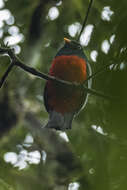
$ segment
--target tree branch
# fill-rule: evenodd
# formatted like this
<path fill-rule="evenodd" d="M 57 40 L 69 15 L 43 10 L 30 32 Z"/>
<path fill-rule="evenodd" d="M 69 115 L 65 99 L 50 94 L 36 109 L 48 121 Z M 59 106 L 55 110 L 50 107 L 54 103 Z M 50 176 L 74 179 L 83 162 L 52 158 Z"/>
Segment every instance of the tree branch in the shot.
<path fill-rule="evenodd" d="M 19 67 L 25 71 L 39 78 L 47 80 L 52 80 L 52 81 L 61 83 L 65 85 L 79 86 L 79 84 L 77 83 L 72 83 L 68 81 L 65 81 L 56 77 L 43 73 L 31 67 L 24 64 L 14 53 L 13 49 L 9 48 L 4 48 L 0 47 L 0 54 L 8 54 L 10 58 L 12 63 L 11 64 L 8 69 L 10 70 L 9 68 L 14 66 L 18 66 Z M 6 72 L 9 74 L 6 70 L 5 74 L 3 75 L 5 76 L 4 79 L 5 77 L 4 81 L 6 79 L 8 75 L 7 76 Z M 1 88 L 3 84 L 2 82 L 2 84 L 0 87 Z M 1 79 L 0 84 L 2 80 L 3 81 L 3 79 Z"/>
<path fill-rule="evenodd" d="M 2 87 L 5 81 L 13 67 L 14 66 L 13 63 L 11 63 L 6 71 L 2 77 L 0 81 L 0 89 Z"/>
<path fill-rule="evenodd" d="M 0 88 L 2 87 L 5 81 L 13 67 L 13 66 L 17 66 L 24 70 L 25 71 L 33 75 L 42 79 L 49 80 L 65 85 L 67 85 L 78 88 L 83 88 L 90 94 L 92 94 L 103 98 L 114 99 L 110 97 L 94 90 L 92 89 L 87 88 L 87 86 L 83 83 L 81 84 L 74 82 L 73 83 L 68 81 L 63 80 L 58 78 L 41 72 L 31 67 L 24 64 L 15 54 L 13 49 L 9 48 L 4 48 L 0 47 L 0 54 L 8 54 L 8 56 L 9 56 L 11 60 L 11 64 L 10 65 L 4 74 L 0 81 Z M 90 75 L 89 79 L 92 78 Z"/>
<path fill-rule="evenodd" d="M 78 86 L 78 82 L 77 85 L 75 82 L 74 84 L 68 81 L 65 81 L 56 77 L 43 73 L 33 68 L 22 63 L 22 62 L 17 61 L 16 60 L 15 65 L 19 67 L 25 71 L 39 78 L 47 80 L 51 80 L 52 81 L 61 83 L 65 85 L 73 85 Z"/>

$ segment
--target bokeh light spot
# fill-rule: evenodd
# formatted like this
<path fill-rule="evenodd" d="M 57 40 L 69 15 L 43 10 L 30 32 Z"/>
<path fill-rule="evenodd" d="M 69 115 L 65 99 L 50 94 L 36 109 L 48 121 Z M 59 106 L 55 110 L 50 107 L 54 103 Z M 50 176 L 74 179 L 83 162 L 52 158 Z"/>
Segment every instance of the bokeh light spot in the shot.
<path fill-rule="evenodd" d="M 93 62 L 96 62 L 97 56 L 98 56 L 98 52 L 96 50 L 92 50 L 94 51 L 91 51 L 90 56 Z"/>
<path fill-rule="evenodd" d="M 59 11 L 57 7 L 52 7 L 51 9 L 50 7 L 48 14 L 48 18 L 51 20 L 55 20 L 59 15 Z"/>
<path fill-rule="evenodd" d="M 78 190 L 80 186 L 79 183 L 75 182 L 71 183 L 70 183 L 68 187 L 68 190 Z"/>
<path fill-rule="evenodd" d="M 80 38 L 80 44 L 83 46 L 87 46 L 90 40 L 91 36 L 94 26 L 92 25 L 87 25 L 84 30 Z"/>
<path fill-rule="evenodd" d="M 110 21 L 111 19 L 111 17 L 114 13 L 109 6 L 105 6 L 107 7 L 104 7 L 101 14 L 101 18 L 106 21 Z"/>
<path fill-rule="evenodd" d="M 102 51 L 106 54 L 108 54 L 109 48 L 110 50 L 110 45 L 108 40 L 104 40 L 102 43 L 101 47 Z"/>
<path fill-rule="evenodd" d="M 77 22 L 73 24 L 71 24 L 68 28 L 68 32 L 70 36 L 75 37 L 76 34 L 79 33 L 79 32 L 81 28 L 81 24 Z"/>

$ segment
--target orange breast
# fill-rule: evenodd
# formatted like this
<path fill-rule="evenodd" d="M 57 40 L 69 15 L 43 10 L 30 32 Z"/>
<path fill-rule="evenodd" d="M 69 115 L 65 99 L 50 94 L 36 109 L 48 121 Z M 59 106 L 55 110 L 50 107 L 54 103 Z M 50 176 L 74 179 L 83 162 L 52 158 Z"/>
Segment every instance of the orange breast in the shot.
<path fill-rule="evenodd" d="M 51 107 L 58 112 L 62 113 L 69 112 L 74 112 L 78 110 L 81 106 L 82 103 L 83 105 L 84 100 L 83 98 L 84 92 L 81 90 L 76 89 L 69 86 L 62 85 L 53 83 L 52 81 L 48 81 L 47 86 L 48 99 L 48 103 L 50 106 Z M 63 56 L 65 55 L 57 57 L 53 60 L 52 65 L 50 71 L 50 75 L 55 76 L 61 79 L 73 82 L 77 82 L 81 83 L 86 80 L 86 63 L 84 59 L 80 58 L 77 56 Z"/>
<path fill-rule="evenodd" d="M 77 82 L 81 82 L 80 83 L 84 81 L 86 78 L 86 64 L 85 60 L 77 56 L 68 56 L 62 55 L 64 56 L 59 56 L 54 59 L 52 63 L 51 69 L 50 70 L 50 74 L 52 75 L 68 81 L 75 82 L 73 81 Z"/>

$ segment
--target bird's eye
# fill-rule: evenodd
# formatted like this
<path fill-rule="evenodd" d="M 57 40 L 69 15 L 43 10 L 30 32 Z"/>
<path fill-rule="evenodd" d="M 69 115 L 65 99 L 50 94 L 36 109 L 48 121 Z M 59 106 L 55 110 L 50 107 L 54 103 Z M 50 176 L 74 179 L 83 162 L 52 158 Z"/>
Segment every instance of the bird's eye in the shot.
<path fill-rule="evenodd" d="M 78 49 L 81 49 L 82 48 L 81 45 L 78 45 Z"/>
<path fill-rule="evenodd" d="M 78 43 L 79 42 L 71 41 L 71 45 L 74 49 L 78 49 L 81 50 L 82 48 L 82 46 Z"/>

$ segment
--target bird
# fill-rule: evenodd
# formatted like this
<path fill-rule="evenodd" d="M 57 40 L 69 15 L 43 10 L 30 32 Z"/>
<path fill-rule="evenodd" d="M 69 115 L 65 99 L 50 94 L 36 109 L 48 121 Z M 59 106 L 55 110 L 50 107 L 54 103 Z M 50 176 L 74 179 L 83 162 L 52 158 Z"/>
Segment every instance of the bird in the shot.
<path fill-rule="evenodd" d="M 72 127 L 72 122 L 75 116 L 83 109 L 86 104 L 88 97 L 88 93 L 82 88 L 75 88 L 77 87 L 67 85 L 52 81 L 53 80 L 48 80 L 45 85 L 44 92 L 44 104 L 46 109 L 49 114 L 49 120 L 45 127 L 63 131 L 67 129 L 71 129 Z M 48 74 L 62 80 L 80 84 L 84 83 L 85 81 L 92 73 L 90 64 L 89 64 L 86 56 L 84 53 L 83 48 L 78 42 L 71 40 L 67 38 L 64 38 L 64 46 L 59 50 L 54 58 L 51 63 L 51 66 Z M 92 83 L 92 79 L 89 79 L 91 80 L 86 81 L 86 87 L 91 88 Z"/>

